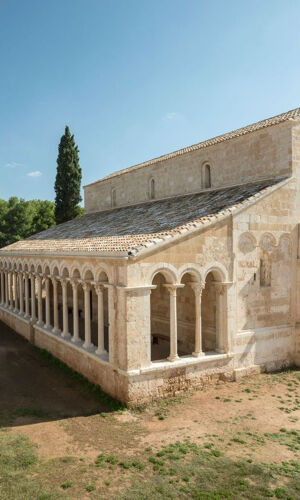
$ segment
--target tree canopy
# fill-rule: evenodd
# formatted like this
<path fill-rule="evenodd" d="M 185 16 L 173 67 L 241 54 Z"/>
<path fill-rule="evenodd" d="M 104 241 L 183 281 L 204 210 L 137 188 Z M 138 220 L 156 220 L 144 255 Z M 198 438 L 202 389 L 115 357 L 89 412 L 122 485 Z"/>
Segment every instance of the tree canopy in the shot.
<path fill-rule="evenodd" d="M 82 215 L 82 208 L 79 204 L 81 200 L 80 190 L 82 174 L 79 162 L 79 151 L 74 139 L 74 135 L 71 135 L 69 127 L 66 125 L 64 134 L 61 138 L 58 150 L 57 167 L 57 171 L 55 183 L 55 191 L 56 195 L 55 202 L 55 219 L 57 224 L 76 218 L 78 216 Z"/>
<path fill-rule="evenodd" d="M 3 247 L 37 233 L 55 225 L 55 218 L 54 214 L 55 210 L 55 206 L 53 202 L 45 200 L 45 201 L 36 199 L 28 201 L 26 201 L 22 198 L 12 197 L 7 201 L 0 198 L 0 247 Z"/>

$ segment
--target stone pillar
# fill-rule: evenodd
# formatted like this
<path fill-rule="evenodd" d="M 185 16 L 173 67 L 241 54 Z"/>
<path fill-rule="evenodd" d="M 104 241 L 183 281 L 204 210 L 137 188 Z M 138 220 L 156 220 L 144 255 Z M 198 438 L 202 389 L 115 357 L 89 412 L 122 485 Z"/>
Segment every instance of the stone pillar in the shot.
<path fill-rule="evenodd" d="M 37 325 L 41 326 L 43 324 L 42 303 L 42 278 L 39 274 L 36 278 L 37 282 L 38 290 L 38 320 Z"/>
<path fill-rule="evenodd" d="M 61 282 L 62 286 L 62 290 L 63 310 L 63 329 L 62 334 L 61 334 L 63 338 L 68 338 L 71 336 L 68 330 L 68 312 L 67 293 L 67 287 L 68 283 L 66 279 L 62 279 Z"/>
<path fill-rule="evenodd" d="M 8 275 L 9 291 L 9 309 L 13 310 L 13 273 L 11 272 L 10 271 Z"/>
<path fill-rule="evenodd" d="M 9 282 L 8 284 L 9 278 L 9 274 L 6 270 L 5 275 L 5 306 L 8 307 L 9 305 Z"/>
<path fill-rule="evenodd" d="M 195 345 L 194 349 L 193 356 L 200 357 L 204 355 L 204 353 L 202 350 L 202 325 L 201 308 L 201 304 L 202 292 L 205 287 L 205 283 L 192 282 L 190 285 L 194 291 L 195 297 Z"/>
<path fill-rule="evenodd" d="M 36 321 L 36 310 L 35 291 L 35 276 L 34 274 L 30 274 L 31 282 L 31 319 L 32 323 L 35 323 Z"/>
<path fill-rule="evenodd" d="M 1 305 L 4 306 L 5 302 L 5 284 L 4 271 L 1 271 Z"/>
<path fill-rule="evenodd" d="M 86 349 L 90 350 L 94 347 L 91 341 L 91 320 L 90 315 L 91 311 L 90 296 L 91 285 L 87 282 L 83 282 L 82 285 L 84 292 L 84 296 L 85 318 L 85 340 L 83 346 Z"/>
<path fill-rule="evenodd" d="M 167 359 L 170 361 L 174 361 L 179 358 L 177 351 L 177 288 L 185 285 L 166 284 L 162 286 L 164 286 L 168 289 L 170 296 L 170 354 Z"/>
<path fill-rule="evenodd" d="M 57 333 L 59 332 L 58 313 L 58 306 L 57 287 L 57 280 L 54 276 L 52 279 L 53 289 L 53 315 L 54 319 L 53 323 L 53 333 Z"/>
<path fill-rule="evenodd" d="M 105 354 L 106 352 L 104 345 L 104 318 L 103 297 L 103 288 L 98 284 L 95 285 L 95 290 L 97 295 L 98 303 L 98 336 L 98 346 L 96 352 L 97 355 Z"/>
<path fill-rule="evenodd" d="M 13 308 L 14 312 L 18 313 L 18 306 L 17 287 L 17 274 L 18 273 L 14 272 L 12 274 L 12 294 Z"/>
<path fill-rule="evenodd" d="M 51 325 L 50 324 L 50 280 L 48 276 L 46 276 L 45 279 L 45 291 L 46 295 L 45 300 L 45 311 L 46 315 L 45 322 L 45 327 L 46 329 L 50 329 Z"/>
<path fill-rule="evenodd" d="M 29 280 L 28 275 L 29 274 L 25 273 L 25 317 L 28 318 L 29 316 Z"/>
<path fill-rule="evenodd" d="M 22 315 L 23 317 L 24 311 L 24 299 L 23 282 L 23 274 L 21 271 L 19 274 L 19 296 L 20 294 L 19 303 L 19 309 L 20 315 Z"/>
<path fill-rule="evenodd" d="M 79 331 L 79 326 L 78 305 L 78 281 L 74 280 L 71 280 L 71 282 L 73 293 L 73 331 L 72 342 L 74 343 L 78 343 L 80 342 Z"/>
<path fill-rule="evenodd" d="M 227 286 L 233 283 L 219 282 L 215 282 L 216 292 L 216 351 L 221 354 L 225 353 L 229 351 L 229 346 L 227 336 Z"/>

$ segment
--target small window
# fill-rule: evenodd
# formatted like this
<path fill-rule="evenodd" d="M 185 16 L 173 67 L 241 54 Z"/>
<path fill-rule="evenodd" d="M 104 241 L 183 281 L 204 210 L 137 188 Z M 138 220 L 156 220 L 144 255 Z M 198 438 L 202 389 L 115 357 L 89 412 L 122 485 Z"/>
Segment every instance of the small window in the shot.
<path fill-rule="evenodd" d="M 111 191 L 111 206 L 114 207 L 116 206 L 116 190 L 114 187 Z"/>
<path fill-rule="evenodd" d="M 204 164 L 203 167 L 203 186 L 205 189 L 210 188 L 211 188 L 211 169 L 209 164 Z"/>
<path fill-rule="evenodd" d="M 150 181 L 150 198 L 151 200 L 155 199 L 155 180 L 152 178 Z"/>

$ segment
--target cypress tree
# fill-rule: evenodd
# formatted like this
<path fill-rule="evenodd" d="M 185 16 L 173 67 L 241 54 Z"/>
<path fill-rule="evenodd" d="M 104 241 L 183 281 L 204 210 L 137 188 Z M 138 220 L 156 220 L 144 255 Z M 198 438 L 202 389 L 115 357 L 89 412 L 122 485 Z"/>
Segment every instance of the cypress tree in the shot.
<path fill-rule="evenodd" d="M 71 135 L 69 127 L 66 125 L 64 134 L 61 138 L 58 150 L 57 167 L 57 171 L 55 183 L 55 191 L 56 195 L 55 202 L 55 219 L 57 224 L 73 219 L 82 214 L 82 207 L 78 206 L 81 200 L 80 190 L 82 174 L 79 162 L 79 151 L 74 139 L 74 135 Z"/>

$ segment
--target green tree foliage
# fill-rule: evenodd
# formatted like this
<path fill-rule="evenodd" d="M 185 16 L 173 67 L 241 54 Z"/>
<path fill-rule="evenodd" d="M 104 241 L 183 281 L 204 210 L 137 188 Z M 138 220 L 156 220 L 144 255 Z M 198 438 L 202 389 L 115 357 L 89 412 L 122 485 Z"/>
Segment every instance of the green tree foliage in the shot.
<path fill-rule="evenodd" d="M 61 138 L 58 150 L 57 167 L 57 171 L 55 185 L 56 198 L 55 201 L 55 218 L 57 224 L 73 219 L 82 214 L 82 209 L 79 205 L 80 201 L 81 201 L 80 190 L 82 174 L 79 162 L 79 150 L 75 143 L 74 135 L 71 135 L 68 125 L 66 126 L 64 135 Z"/>
<path fill-rule="evenodd" d="M 0 199 L 0 248 L 28 237 L 36 233 L 55 225 L 55 219 L 54 215 L 55 209 L 54 203 L 50 201 L 33 200 L 27 201 L 21 198 L 12 197 L 7 201 Z"/>

